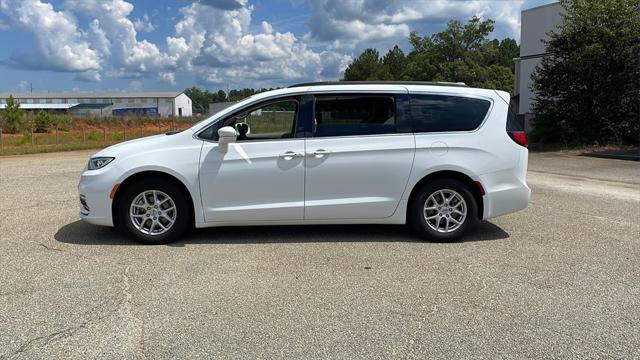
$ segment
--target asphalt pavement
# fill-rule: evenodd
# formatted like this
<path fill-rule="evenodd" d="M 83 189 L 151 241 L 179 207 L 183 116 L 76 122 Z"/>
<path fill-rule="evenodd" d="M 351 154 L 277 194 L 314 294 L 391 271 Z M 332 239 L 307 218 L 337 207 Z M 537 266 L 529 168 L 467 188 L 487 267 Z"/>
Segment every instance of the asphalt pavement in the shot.
<path fill-rule="evenodd" d="M 78 221 L 77 181 L 91 151 L 0 157 L 0 358 L 153 358 L 446 358 L 638 358 L 640 353 L 640 168 L 639 162 L 582 157 L 559 153 L 530 154 L 529 182 L 534 194 L 528 209 L 482 223 L 462 242 L 450 244 L 424 243 L 404 226 L 295 226 L 204 229 L 193 231 L 184 241 L 166 246 L 141 246 L 112 230 Z"/>

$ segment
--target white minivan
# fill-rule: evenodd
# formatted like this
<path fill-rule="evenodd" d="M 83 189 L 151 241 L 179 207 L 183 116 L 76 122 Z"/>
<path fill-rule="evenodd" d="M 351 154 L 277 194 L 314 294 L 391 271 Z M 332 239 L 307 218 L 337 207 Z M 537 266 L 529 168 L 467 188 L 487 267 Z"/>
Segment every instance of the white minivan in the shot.
<path fill-rule="evenodd" d="M 525 209 L 531 196 L 526 179 L 528 155 L 526 136 L 509 107 L 509 94 L 501 91 L 471 88 L 459 83 L 387 82 L 326 82 L 302 84 L 257 94 L 203 120 L 187 130 L 127 141 L 107 148 L 91 157 L 79 183 L 81 219 L 93 224 L 122 227 L 143 243 L 158 244 L 176 240 L 191 227 L 308 224 L 410 224 L 423 238 L 434 241 L 452 241 L 460 238 L 474 222 Z"/>

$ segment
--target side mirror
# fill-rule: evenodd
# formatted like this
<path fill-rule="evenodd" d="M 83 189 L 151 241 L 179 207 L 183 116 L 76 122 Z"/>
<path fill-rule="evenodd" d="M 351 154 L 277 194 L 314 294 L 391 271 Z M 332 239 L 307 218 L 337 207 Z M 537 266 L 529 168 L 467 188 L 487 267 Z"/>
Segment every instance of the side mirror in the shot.
<path fill-rule="evenodd" d="M 233 127 L 229 126 L 224 126 L 218 130 L 218 148 L 220 152 L 225 153 L 228 151 L 228 144 L 236 142 L 237 136 L 237 132 Z"/>

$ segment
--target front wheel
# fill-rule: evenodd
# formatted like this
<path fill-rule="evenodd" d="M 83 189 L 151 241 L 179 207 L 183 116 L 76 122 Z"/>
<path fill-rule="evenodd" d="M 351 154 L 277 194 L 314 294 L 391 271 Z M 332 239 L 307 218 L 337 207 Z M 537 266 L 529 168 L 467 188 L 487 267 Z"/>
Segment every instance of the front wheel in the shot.
<path fill-rule="evenodd" d="M 468 186 L 456 179 L 438 179 L 427 184 L 420 189 L 409 210 L 412 227 L 423 237 L 434 242 L 451 242 L 460 239 L 477 219 L 477 205 L 475 199 Z"/>
<path fill-rule="evenodd" d="M 189 213 L 185 196 L 182 191 L 170 182 L 162 180 L 143 180 L 132 185 L 124 192 L 119 211 L 120 223 L 124 225 L 126 231 L 135 237 L 141 242 L 147 244 L 165 244 L 176 240 L 187 230 L 189 219 Z"/>

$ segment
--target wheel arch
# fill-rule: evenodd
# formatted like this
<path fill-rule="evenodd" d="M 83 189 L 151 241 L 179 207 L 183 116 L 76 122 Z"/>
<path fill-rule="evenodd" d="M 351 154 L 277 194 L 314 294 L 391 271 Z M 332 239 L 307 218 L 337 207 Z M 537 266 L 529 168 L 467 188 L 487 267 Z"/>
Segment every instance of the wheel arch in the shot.
<path fill-rule="evenodd" d="M 409 222 L 410 209 L 412 204 L 416 197 L 419 190 L 428 183 L 437 179 L 452 178 L 462 182 L 463 183 L 468 186 L 476 201 L 477 205 L 477 214 L 479 219 L 483 219 L 483 214 L 484 204 L 483 195 L 479 186 L 478 183 L 465 173 L 453 170 L 439 170 L 426 175 L 415 184 L 412 189 L 407 202 L 406 221 Z"/>
<path fill-rule="evenodd" d="M 126 189 L 136 182 L 146 178 L 161 179 L 168 181 L 180 189 L 188 202 L 190 221 L 191 225 L 195 225 L 195 203 L 193 198 L 186 185 L 178 178 L 166 172 L 155 170 L 145 170 L 130 175 L 123 180 L 118 187 L 113 197 L 113 201 L 111 209 L 111 214 L 114 226 L 117 227 L 119 224 L 118 210 L 124 193 L 125 193 Z"/>

